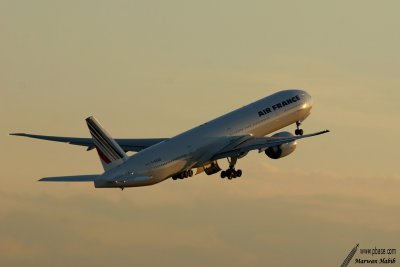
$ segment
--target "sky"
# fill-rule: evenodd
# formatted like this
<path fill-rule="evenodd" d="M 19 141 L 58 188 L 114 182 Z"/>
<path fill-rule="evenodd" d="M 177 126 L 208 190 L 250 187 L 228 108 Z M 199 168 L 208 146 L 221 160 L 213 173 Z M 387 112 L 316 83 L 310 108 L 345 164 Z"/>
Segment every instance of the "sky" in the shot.
<path fill-rule="evenodd" d="M 2 149 L 0 156 L 0 266 L 7 266 L 283 266 L 339 266 L 357 242 L 363 248 L 399 248 L 400 228 L 399 118 L 400 22 L 398 1 L 118 1 L 0 1 L 0 142 Z M 244 172 L 242 178 L 231 181 L 204 174 L 180 181 L 169 180 L 151 187 L 119 189 L 95 189 L 91 183 L 38 183 L 40 177 L 102 173 L 102 168 L 96 153 L 80 147 L 10 136 L 11 131 L 53 135 L 90 137 L 83 119 L 94 114 L 114 138 L 169 137 L 280 90 L 301 87 L 313 96 L 314 104 L 312 113 L 302 126 L 306 133 L 329 129 L 329 134 L 301 141 L 293 154 L 280 160 L 272 160 L 254 151 L 236 165 Z M 293 125 L 284 130 L 294 131 Z"/>

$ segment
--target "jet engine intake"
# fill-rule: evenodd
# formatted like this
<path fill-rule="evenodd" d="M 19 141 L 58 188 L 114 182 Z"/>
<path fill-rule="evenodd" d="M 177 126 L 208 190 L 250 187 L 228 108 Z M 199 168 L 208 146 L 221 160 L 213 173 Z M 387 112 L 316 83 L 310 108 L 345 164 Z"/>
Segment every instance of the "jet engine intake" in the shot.
<path fill-rule="evenodd" d="M 293 142 L 282 144 L 277 146 L 269 147 L 265 150 L 265 154 L 270 158 L 273 159 L 277 159 L 282 158 L 289 155 L 290 154 L 295 151 L 297 145 L 297 141 L 293 141 Z M 293 135 L 292 133 L 288 132 L 280 132 L 273 135 L 271 136 L 274 137 L 292 137 Z"/>

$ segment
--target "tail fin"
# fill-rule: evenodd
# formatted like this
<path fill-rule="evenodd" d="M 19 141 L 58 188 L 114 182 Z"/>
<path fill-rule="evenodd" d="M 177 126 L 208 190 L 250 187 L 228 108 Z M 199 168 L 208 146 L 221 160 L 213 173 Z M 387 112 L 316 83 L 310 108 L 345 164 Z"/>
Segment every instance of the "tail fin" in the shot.
<path fill-rule="evenodd" d="M 95 146 L 103 166 L 104 170 L 108 170 L 114 167 L 119 165 L 125 161 L 126 161 L 128 157 L 124 151 L 118 144 L 105 130 L 95 118 L 91 116 L 86 119 L 87 124 L 92 137 L 93 137 Z"/>

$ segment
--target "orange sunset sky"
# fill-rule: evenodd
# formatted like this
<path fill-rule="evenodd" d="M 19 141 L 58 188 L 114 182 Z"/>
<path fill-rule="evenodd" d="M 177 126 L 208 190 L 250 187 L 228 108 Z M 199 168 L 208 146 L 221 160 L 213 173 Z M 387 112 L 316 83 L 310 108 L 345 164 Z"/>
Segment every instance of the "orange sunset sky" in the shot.
<path fill-rule="evenodd" d="M 363 248 L 400 248 L 400 180 L 399 167 L 400 33 L 400 1 L 89 1 L 0 1 L 0 145 L 0 266 L 302 266 L 306 267 L 339 266 L 355 244 Z M 91 183 L 37 183 L 40 177 L 101 173 L 102 167 L 95 152 L 80 147 L 9 136 L 10 132 L 89 137 L 84 118 L 95 115 L 114 138 L 169 137 L 280 90 L 301 87 L 313 96 L 314 106 L 310 117 L 302 124 L 306 133 L 329 129 L 331 133 L 299 142 L 297 150 L 291 156 L 275 161 L 253 151 L 237 165 L 244 173 L 242 178 L 231 181 L 204 174 L 180 181 L 169 180 L 151 187 L 119 189 L 95 189 Z"/>

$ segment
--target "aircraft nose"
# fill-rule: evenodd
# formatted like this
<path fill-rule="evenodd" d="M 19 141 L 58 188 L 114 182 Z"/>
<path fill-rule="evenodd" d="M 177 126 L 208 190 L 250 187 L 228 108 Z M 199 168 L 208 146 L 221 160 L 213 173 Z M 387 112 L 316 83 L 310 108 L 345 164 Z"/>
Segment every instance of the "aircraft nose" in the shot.
<path fill-rule="evenodd" d="M 306 94 L 307 103 L 311 106 L 313 105 L 313 100 L 311 96 L 311 95 L 306 92 L 305 94 Z"/>
<path fill-rule="evenodd" d="M 313 100 L 310 94 L 306 93 L 305 94 L 305 104 L 304 104 L 306 108 L 311 109 L 313 105 Z"/>

